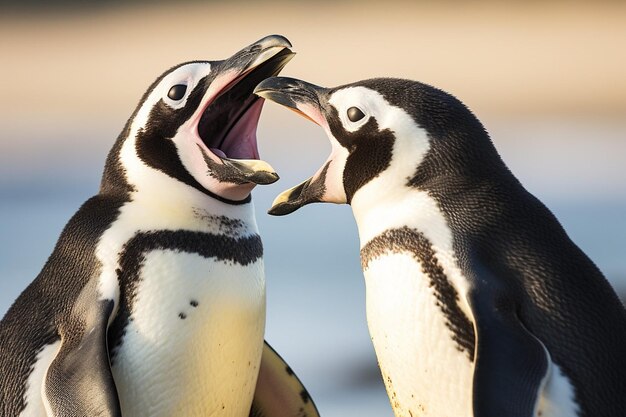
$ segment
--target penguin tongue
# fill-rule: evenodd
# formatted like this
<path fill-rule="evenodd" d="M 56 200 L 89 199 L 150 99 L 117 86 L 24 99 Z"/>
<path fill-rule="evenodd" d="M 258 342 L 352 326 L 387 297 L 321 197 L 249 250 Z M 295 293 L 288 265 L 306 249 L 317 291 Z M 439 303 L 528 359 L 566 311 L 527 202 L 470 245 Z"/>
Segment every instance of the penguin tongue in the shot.
<path fill-rule="evenodd" d="M 221 150 L 217 148 L 209 148 L 209 150 L 217 156 L 221 158 L 226 158 L 226 154 Z"/>
<path fill-rule="evenodd" d="M 266 162 L 259 159 L 256 131 L 264 99 L 254 99 L 247 109 L 243 112 L 230 128 L 223 140 L 220 148 L 210 148 L 211 152 L 222 159 L 223 167 L 214 167 L 214 171 L 219 171 L 222 180 L 227 182 L 242 183 L 246 182 L 258 184 L 271 184 L 279 179 L 274 169 Z"/>
<path fill-rule="evenodd" d="M 243 113 L 238 118 L 227 133 L 220 147 L 221 151 L 229 158 L 244 159 L 259 159 L 256 132 L 262 108 L 264 103 L 264 99 L 255 99 Z"/>
<path fill-rule="evenodd" d="M 247 111 L 234 125 L 227 134 L 220 148 L 214 147 L 209 148 L 215 155 L 221 158 L 248 159 L 259 159 L 259 155 L 257 146 L 256 129 L 261 106 L 254 106 L 252 109 Z"/>

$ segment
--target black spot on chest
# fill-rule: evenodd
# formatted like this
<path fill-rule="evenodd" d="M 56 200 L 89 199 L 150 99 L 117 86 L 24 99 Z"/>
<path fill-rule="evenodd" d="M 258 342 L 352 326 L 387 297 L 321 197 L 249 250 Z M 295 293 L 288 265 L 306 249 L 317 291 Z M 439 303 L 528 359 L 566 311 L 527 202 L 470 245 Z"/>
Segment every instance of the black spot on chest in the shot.
<path fill-rule="evenodd" d="M 214 215 L 204 210 L 198 209 L 193 210 L 195 216 L 205 222 L 217 225 L 217 233 L 233 237 L 248 233 L 248 225 L 242 219 L 236 219 L 221 215 Z"/>
<path fill-rule="evenodd" d="M 117 350 L 122 342 L 126 327 L 130 321 L 137 289 L 141 279 L 140 272 L 145 260 L 145 254 L 155 250 L 169 250 L 186 253 L 194 253 L 207 258 L 244 266 L 254 263 L 262 257 L 263 249 L 260 237 L 256 234 L 244 237 L 233 237 L 199 232 L 179 230 L 181 231 L 159 231 L 138 233 L 126 243 L 120 257 L 120 267 L 118 271 L 118 279 L 120 283 L 120 303 L 118 313 L 110 327 L 108 338 L 111 360 L 113 361 Z M 187 317 L 187 313 L 182 312 L 177 316 L 183 320 Z M 198 304 L 197 300 L 191 300 L 190 305 L 195 308 Z"/>

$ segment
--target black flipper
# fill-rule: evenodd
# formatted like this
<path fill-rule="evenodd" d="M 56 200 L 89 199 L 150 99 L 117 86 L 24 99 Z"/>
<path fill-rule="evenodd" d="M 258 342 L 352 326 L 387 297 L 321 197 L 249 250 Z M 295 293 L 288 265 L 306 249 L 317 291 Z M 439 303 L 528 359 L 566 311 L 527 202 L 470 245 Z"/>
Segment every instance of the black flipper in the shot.
<path fill-rule="evenodd" d="M 542 343 L 526 329 L 517 314 L 517 304 L 505 285 L 497 285 L 503 282 L 486 268 L 479 266 L 473 270 L 476 274 L 475 287 L 468 296 L 476 325 L 476 352 L 473 382 L 473 408 L 475 417 L 534 417 L 539 394 L 544 380 L 549 370 L 549 356 Z"/>
<path fill-rule="evenodd" d="M 58 353 L 48 369 L 45 381 L 44 398 L 51 412 L 51 417 L 83 416 L 112 417 L 122 417 L 118 396 L 112 375 L 107 346 L 107 328 L 114 305 L 113 300 L 98 300 L 98 294 L 94 283 L 89 283 L 72 310 L 72 316 L 60 326 L 61 346 Z"/>
<path fill-rule="evenodd" d="M 259 375 L 254 396 L 250 417 L 320 417 L 317 409 L 307 391 L 291 369 L 281 357 L 265 341 Z"/>

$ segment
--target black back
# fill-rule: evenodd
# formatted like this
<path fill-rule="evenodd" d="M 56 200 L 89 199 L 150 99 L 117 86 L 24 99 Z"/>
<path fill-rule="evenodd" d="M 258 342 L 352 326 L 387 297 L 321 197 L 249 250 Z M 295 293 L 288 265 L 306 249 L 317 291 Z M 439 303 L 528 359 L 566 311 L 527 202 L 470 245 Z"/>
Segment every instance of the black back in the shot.
<path fill-rule="evenodd" d="M 26 382 L 38 354 L 43 347 L 60 339 L 59 328 L 71 327 L 71 311 L 80 294 L 92 278 L 98 275 L 100 268 L 95 253 L 99 238 L 110 225 L 117 219 L 121 206 L 130 199 L 130 193 L 135 188 L 128 183 L 120 156 L 121 149 L 130 132 L 131 123 L 150 92 L 167 72 L 152 84 L 141 100 L 108 154 L 101 182 L 100 193 L 85 202 L 64 227 L 52 253 L 38 276 L 20 295 L 9 309 L 0 323 L 0 415 L 17 416 L 25 407 L 24 396 L 26 392 Z"/>
<path fill-rule="evenodd" d="M 24 397 L 26 390 L 26 382 L 37 355 L 43 347 L 60 339 L 58 327 L 71 326 L 70 319 L 71 311 L 77 298 L 89 281 L 99 273 L 99 266 L 95 256 L 96 245 L 100 236 L 116 218 L 123 201 L 119 198 L 96 196 L 87 201 L 71 219 L 65 227 L 52 254 L 38 276 L 16 300 L 0 323 L 0 416 L 17 416 L 25 408 Z"/>

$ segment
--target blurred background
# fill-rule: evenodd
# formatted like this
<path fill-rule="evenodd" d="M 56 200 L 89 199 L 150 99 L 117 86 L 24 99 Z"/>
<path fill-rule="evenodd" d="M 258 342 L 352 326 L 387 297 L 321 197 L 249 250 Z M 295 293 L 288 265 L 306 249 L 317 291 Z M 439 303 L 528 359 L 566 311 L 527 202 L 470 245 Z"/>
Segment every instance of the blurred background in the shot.
<path fill-rule="evenodd" d="M 0 311 L 1 315 L 43 266 L 64 224 L 84 200 L 96 193 L 106 154 L 146 88 L 164 70 L 180 62 L 197 59 L 221 59 L 269 33 L 287 35 L 298 54 L 282 73 L 329 87 L 379 75 L 410 78 L 438 86 L 462 99 L 482 120 L 506 162 L 526 187 L 553 210 L 575 242 L 595 261 L 622 296 L 626 293 L 626 4 L 622 2 L 462 2 L 336 1 L 252 2 L 235 1 L 183 2 L 48 2 L 0 0 L 0 195 Z M 363 280 L 359 264 L 358 235 L 348 206 L 310 205 L 288 217 L 274 218 L 265 214 L 276 194 L 313 174 L 326 158 L 330 148 L 321 129 L 270 102 L 264 109 L 258 133 L 262 157 L 277 169 L 283 180 L 253 192 L 259 224 L 265 242 L 268 298 L 267 338 L 303 379 L 324 417 L 352 415 L 390 417 L 392 413 L 380 379 L 366 327 Z"/>

